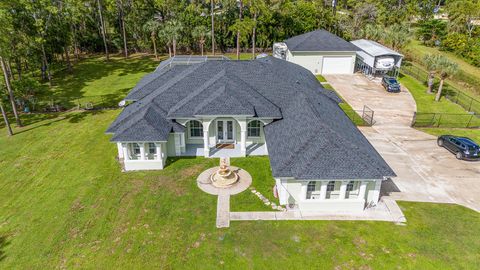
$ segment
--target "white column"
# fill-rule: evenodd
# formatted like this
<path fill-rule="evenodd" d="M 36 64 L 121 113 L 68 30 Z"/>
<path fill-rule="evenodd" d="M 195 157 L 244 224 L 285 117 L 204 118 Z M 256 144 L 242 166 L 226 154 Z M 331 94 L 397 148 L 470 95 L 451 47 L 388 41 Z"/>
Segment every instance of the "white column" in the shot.
<path fill-rule="evenodd" d="M 118 155 L 119 159 L 123 159 L 124 157 L 123 148 L 122 143 L 118 142 L 117 143 L 117 147 Z"/>
<path fill-rule="evenodd" d="M 128 143 L 123 143 L 122 146 L 123 151 L 123 155 L 124 161 L 127 160 L 131 159 L 129 157 L 128 150 L 127 146 L 128 148 Z"/>
<path fill-rule="evenodd" d="M 209 157 L 210 156 L 209 137 L 209 130 L 210 124 L 214 121 L 212 120 L 205 120 L 205 118 L 202 122 L 203 127 L 203 131 L 204 149 L 204 155 L 205 157 Z"/>
<path fill-rule="evenodd" d="M 373 190 L 370 192 L 372 192 L 371 201 L 370 201 L 373 205 L 377 205 L 377 204 L 379 200 L 380 195 L 380 191 L 382 180 L 383 179 L 377 179 L 375 182 L 375 186 Z"/>
<path fill-rule="evenodd" d="M 156 159 L 158 160 L 162 160 L 162 154 L 161 143 L 157 143 L 155 144 L 156 146 L 156 151 L 157 155 Z"/>
<path fill-rule="evenodd" d="M 348 181 L 341 181 L 340 193 L 338 199 L 343 200 L 346 198 L 346 193 L 347 185 Z"/>
<path fill-rule="evenodd" d="M 204 147 L 204 155 L 205 157 L 209 157 L 210 153 L 209 142 L 208 130 L 205 131 L 205 128 L 203 133 Z"/>
<path fill-rule="evenodd" d="M 140 160 L 145 160 L 145 144 L 143 143 L 138 143 L 140 147 Z"/>
<path fill-rule="evenodd" d="M 358 199 L 365 199 L 366 189 L 368 182 L 364 181 L 362 181 L 360 186 L 359 191 Z"/>
<path fill-rule="evenodd" d="M 306 200 L 308 182 L 302 182 L 301 185 L 301 200 Z"/>
<path fill-rule="evenodd" d="M 241 119 L 239 120 L 237 119 L 238 122 L 240 127 L 241 140 L 240 141 L 240 149 L 242 156 L 246 156 L 246 143 L 247 127 L 247 123 L 246 119 Z"/>
<path fill-rule="evenodd" d="M 326 198 L 327 189 L 328 181 L 322 181 L 321 183 L 320 194 L 320 198 L 321 200 L 325 200 Z"/>

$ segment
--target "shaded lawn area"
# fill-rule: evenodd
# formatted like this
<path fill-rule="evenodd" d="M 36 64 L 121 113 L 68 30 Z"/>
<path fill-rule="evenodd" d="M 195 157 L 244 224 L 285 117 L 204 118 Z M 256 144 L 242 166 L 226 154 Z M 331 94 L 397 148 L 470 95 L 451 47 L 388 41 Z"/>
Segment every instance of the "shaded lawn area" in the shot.
<path fill-rule="evenodd" d="M 88 96 L 107 95 L 112 94 L 124 96 L 133 88 L 140 78 L 149 73 L 154 71 L 159 62 L 150 56 L 140 54 L 136 55 L 132 55 L 127 59 L 117 56 L 112 56 L 107 63 L 103 56 L 95 56 L 83 59 L 78 63 L 73 66 L 73 72 L 69 73 L 64 70 L 54 74 L 53 79 L 53 87 L 45 92 L 43 97 L 64 98 L 75 98 Z M 161 56 L 159 60 L 165 60 L 167 56 Z"/>
<path fill-rule="evenodd" d="M 59 118 L 48 119 L 29 126 L 29 130 L 10 138 L 0 135 L 0 269 L 86 268 L 91 269 L 210 269 L 215 268 L 238 269 L 310 269 L 314 268 L 359 269 L 475 269 L 480 259 L 480 238 L 476 236 L 480 228 L 480 215 L 462 206 L 403 202 L 399 203 L 408 219 L 407 227 L 384 222 L 335 222 L 329 221 L 233 222 L 228 229 L 215 229 L 216 197 L 203 193 L 197 188 L 195 180 L 198 174 L 209 167 L 217 165 L 218 159 L 192 158 L 169 158 L 169 165 L 162 171 L 121 173 L 115 158 L 116 147 L 103 132 L 120 111 L 62 114 Z M 267 157 L 232 159 L 233 164 L 248 169 L 254 178 L 256 187 L 268 196 L 271 188 Z"/>

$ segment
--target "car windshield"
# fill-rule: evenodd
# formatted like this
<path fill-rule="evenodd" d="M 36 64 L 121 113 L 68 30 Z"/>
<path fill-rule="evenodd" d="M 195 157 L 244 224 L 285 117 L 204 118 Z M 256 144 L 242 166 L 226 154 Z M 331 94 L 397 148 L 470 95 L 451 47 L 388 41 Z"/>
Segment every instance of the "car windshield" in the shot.
<path fill-rule="evenodd" d="M 388 82 L 391 84 L 398 84 L 398 82 L 394 79 L 388 79 Z"/>

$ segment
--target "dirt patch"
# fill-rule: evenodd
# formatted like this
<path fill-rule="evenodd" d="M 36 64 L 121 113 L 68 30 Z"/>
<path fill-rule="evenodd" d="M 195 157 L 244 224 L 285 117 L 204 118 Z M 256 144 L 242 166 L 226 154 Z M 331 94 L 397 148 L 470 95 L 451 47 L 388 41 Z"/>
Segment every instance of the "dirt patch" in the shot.
<path fill-rule="evenodd" d="M 204 167 L 200 164 L 195 164 L 197 165 L 191 166 L 180 171 L 179 174 L 181 177 L 182 178 L 186 178 L 194 176 L 198 176 L 201 172 L 203 168 Z"/>
<path fill-rule="evenodd" d="M 172 178 L 174 177 L 164 176 L 158 176 L 148 180 L 150 191 L 155 192 L 165 192 L 165 191 L 174 193 L 177 196 L 181 196 L 185 194 L 186 190 L 185 184 L 181 180 L 177 179 Z"/>

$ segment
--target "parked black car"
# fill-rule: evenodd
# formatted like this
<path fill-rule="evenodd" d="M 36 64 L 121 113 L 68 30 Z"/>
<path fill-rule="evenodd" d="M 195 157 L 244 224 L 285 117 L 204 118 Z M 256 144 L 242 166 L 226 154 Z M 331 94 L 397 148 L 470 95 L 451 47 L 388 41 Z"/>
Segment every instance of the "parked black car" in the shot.
<path fill-rule="evenodd" d="M 392 92 L 397 93 L 401 91 L 401 87 L 397 80 L 395 78 L 387 76 L 384 76 L 381 83 L 384 88 L 385 88 L 387 92 Z"/>
<path fill-rule="evenodd" d="M 458 137 L 450 135 L 441 135 L 437 140 L 438 145 L 445 148 L 451 152 L 454 153 L 457 159 L 470 160 L 480 160 L 480 146 L 472 140 L 468 138 L 464 137 Z"/>

